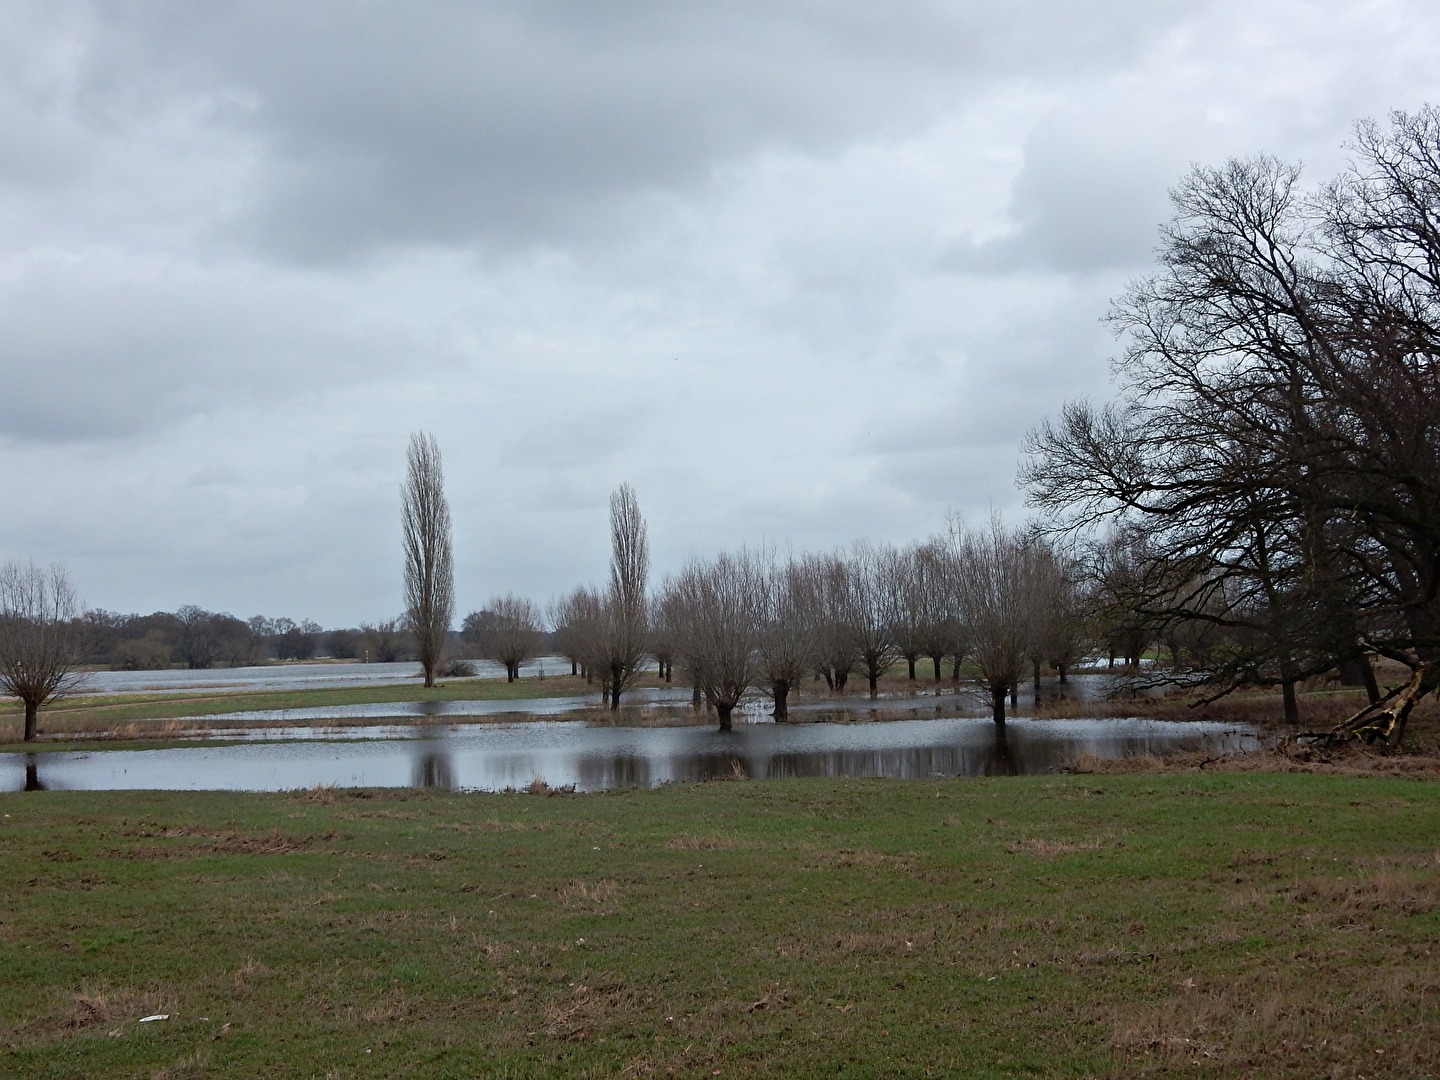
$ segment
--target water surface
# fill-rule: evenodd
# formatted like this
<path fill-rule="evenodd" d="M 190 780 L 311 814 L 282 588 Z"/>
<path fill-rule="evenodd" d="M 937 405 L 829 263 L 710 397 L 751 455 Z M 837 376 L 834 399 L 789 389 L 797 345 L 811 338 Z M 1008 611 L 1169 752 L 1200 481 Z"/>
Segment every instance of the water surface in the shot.
<path fill-rule="evenodd" d="M 1179 723 L 1137 719 L 1043 721 L 1015 719 L 999 730 L 988 719 L 952 718 L 853 724 L 742 725 L 725 734 L 708 727 L 608 728 L 572 721 L 536 721 L 512 724 L 415 726 L 387 729 L 388 737 L 374 738 L 375 729 L 356 729 L 357 741 L 298 741 L 135 751 L 60 752 L 0 755 L 0 791 L 26 788 L 277 791 L 324 785 L 346 787 L 426 787 L 494 791 L 524 787 L 535 781 L 587 791 L 731 777 L 862 777 L 931 778 L 1054 772 L 1086 753 L 1107 757 L 1164 752 L 1192 744 L 1223 753 L 1259 747 L 1264 739 L 1257 729 L 1210 722 Z"/>

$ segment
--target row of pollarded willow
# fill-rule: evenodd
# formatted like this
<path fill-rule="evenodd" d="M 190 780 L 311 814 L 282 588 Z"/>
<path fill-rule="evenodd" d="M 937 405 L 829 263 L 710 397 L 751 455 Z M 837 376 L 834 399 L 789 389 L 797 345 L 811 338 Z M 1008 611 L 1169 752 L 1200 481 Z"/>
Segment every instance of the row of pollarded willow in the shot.
<path fill-rule="evenodd" d="M 757 690 L 770 696 L 777 720 L 787 717 L 789 693 L 806 677 L 822 675 L 832 689 L 843 691 L 852 673 L 863 672 L 873 697 L 881 676 L 903 658 L 913 680 L 918 658 L 930 658 L 938 682 L 943 661 L 950 660 L 956 678 L 963 659 L 988 692 L 997 722 L 1004 722 L 1005 704 L 1028 666 L 1048 662 L 1063 671 L 1078 660 L 1085 646 L 1072 567 L 1047 544 L 1008 529 L 996 518 L 983 530 L 952 529 L 942 536 L 906 548 L 860 543 L 838 552 L 783 558 L 751 548 L 692 561 L 663 583 L 651 606 L 650 651 L 664 667 L 673 656 L 697 691 L 716 709 L 721 729 L 729 729 L 733 711 L 745 694 Z M 561 648 L 583 665 L 604 672 L 603 597 L 593 590 L 579 589 L 553 606 L 552 614 Z"/>
<path fill-rule="evenodd" d="M 1440 110 L 1430 106 L 1413 115 L 1395 113 L 1389 126 L 1359 124 L 1348 170 L 1316 191 L 1302 190 L 1299 169 L 1265 156 L 1192 171 L 1173 192 L 1176 216 L 1163 232 L 1157 271 L 1137 282 L 1116 302 L 1111 317 L 1126 346 L 1117 364 L 1120 401 L 1102 408 L 1076 402 L 1031 435 L 1021 476 L 1033 504 L 1054 513 L 1059 528 L 1078 530 L 1108 522 L 1113 538 L 1136 555 L 1126 598 L 1131 609 L 1155 627 L 1222 639 L 1205 674 L 1219 695 L 1247 682 L 1282 686 L 1290 719 L 1297 717 L 1294 687 L 1302 678 L 1328 671 L 1362 672 L 1374 654 L 1405 664 L 1412 676 L 1328 735 L 1397 745 L 1413 706 L 1440 683 L 1440 319 Z"/>

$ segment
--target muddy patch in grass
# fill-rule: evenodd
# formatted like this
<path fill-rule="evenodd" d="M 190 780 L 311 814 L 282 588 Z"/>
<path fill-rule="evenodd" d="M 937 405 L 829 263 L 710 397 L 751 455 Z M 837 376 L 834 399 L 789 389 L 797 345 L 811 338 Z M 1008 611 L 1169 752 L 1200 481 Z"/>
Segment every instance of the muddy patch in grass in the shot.
<path fill-rule="evenodd" d="M 715 836 L 713 837 L 674 837 L 667 840 L 664 846 L 668 849 L 675 850 L 729 850 L 738 849 L 745 846 L 739 841 L 731 837 Z"/>
<path fill-rule="evenodd" d="M 1063 841 L 1040 838 L 1029 838 L 1007 844 L 1006 850 L 1013 854 L 1026 854 L 1041 857 L 1051 857 L 1098 850 L 1102 847 L 1101 841 L 1097 839 L 1078 841 Z"/>
<path fill-rule="evenodd" d="M 1151 1075 L 1199 1065 L 1223 1075 L 1307 1074 L 1313 1076 L 1360 1077 L 1433 1075 L 1437 1054 L 1422 1031 L 1378 1026 L 1369 1034 L 1357 1033 L 1351 1022 L 1354 1014 L 1374 1014 L 1381 1008 L 1404 1010 L 1434 995 L 1439 981 L 1435 972 L 1384 964 L 1353 973 L 1343 988 L 1304 972 L 1257 973 L 1217 981 L 1187 976 L 1171 987 L 1171 994 L 1153 1004 L 1125 1003 L 1102 1011 L 1103 1020 L 1111 1026 L 1114 1049 L 1127 1061 L 1124 1075 Z"/>
<path fill-rule="evenodd" d="M 31 1043 L 61 1037 L 102 1033 L 116 1037 L 136 1027 L 141 1018 L 157 1015 L 174 1015 L 176 998 L 168 988 L 153 985 L 143 990 L 101 985 L 56 995 L 51 1005 L 42 1015 L 5 1033 L 4 1042 Z"/>
<path fill-rule="evenodd" d="M 568 910 L 585 912 L 590 914 L 603 915 L 613 914 L 617 908 L 621 890 L 617 882 L 610 879 L 604 879 L 597 881 L 577 881 L 560 888 L 557 895 L 561 905 Z"/>
<path fill-rule="evenodd" d="M 658 1003 L 652 995 L 617 980 L 592 984 L 572 983 L 563 994 L 543 1007 L 544 1034 L 560 1040 L 583 1041 L 600 1032 L 632 1027 L 647 1017 L 657 1019 Z"/>
<path fill-rule="evenodd" d="M 197 843 L 166 845 L 138 845 L 133 847 L 110 849 L 101 852 L 101 857 L 138 860 L 157 860 L 201 857 L 218 854 L 242 854 L 265 855 L 292 854 L 310 849 L 317 842 L 314 836 L 294 836 L 277 829 L 268 833 L 253 835 L 233 830 L 216 831 L 198 826 L 168 826 L 130 829 L 121 834 L 128 838 L 143 839 L 187 839 L 201 841 Z M 331 841 L 342 838 L 332 833 L 320 839 Z"/>

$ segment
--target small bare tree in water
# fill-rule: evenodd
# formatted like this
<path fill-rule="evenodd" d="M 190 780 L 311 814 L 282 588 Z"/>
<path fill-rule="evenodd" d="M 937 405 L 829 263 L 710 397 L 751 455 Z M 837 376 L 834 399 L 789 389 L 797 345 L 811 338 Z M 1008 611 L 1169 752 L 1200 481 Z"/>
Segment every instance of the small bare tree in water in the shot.
<path fill-rule="evenodd" d="M 407 477 L 402 489 L 402 522 L 405 569 L 406 618 L 415 639 L 417 655 L 424 672 L 424 686 L 434 687 L 435 673 L 439 669 L 453 614 L 454 599 L 451 515 L 445 493 L 440 451 L 432 434 L 419 432 L 410 435 Z"/>
<path fill-rule="evenodd" d="M 526 598 L 511 593 L 491 600 L 483 614 L 488 615 L 478 643 L 483 656 L 503 664 L 506 669 L 508 682 L 514 682 L 519 676 L 520 665 L 536 656 L 543 630 L 541 615 L 538 606 Z M 466 624 L 470 624 L 471 618 L 467 617 Z"/>
<path fill-rule="evenodd" d="M 53 563 L 47 570 L 30 563 L 9 562 L 0 569 L 0 692 L 18 698 L 24 707 L 24 741 L 32 741 L 36 738 L 39 707 L 62 696 L 77 685 L 80 676 L 73 670 L 78 658 L 77 622 L 81 607 L 63 566 Z"/>
<path fill-rule="evenodd" d="M 744 549 L 737 556 L 724 552 L 708 562 L 693 558 L 665 590 L 668 621 L 679 651 L 697 686 L 717 710 L 720 731 L 731 730 L 733 711 L 744 694 L 760 677 L 757 648 L 760 608 L 764 587 L 764 563 Z"/>

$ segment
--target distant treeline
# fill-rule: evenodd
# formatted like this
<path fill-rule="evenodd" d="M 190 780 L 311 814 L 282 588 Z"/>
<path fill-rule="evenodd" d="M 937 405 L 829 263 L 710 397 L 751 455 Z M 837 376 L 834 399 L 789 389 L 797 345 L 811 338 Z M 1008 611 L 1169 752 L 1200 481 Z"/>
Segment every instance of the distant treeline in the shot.
<path fill-rule="evenodd" d="M 80 663 L 126 670 L 151 670 L 175 667 L 202 669 L 263 664 L 268 662 L 331 659 L 391 662 L 412 660 L 416 657 L 413 636 L 399 617 L 349 628 L 326 629 L 314 621 L 256 615 L 244 620 L 228 613 L 208 611 L 192 604 L 171 612 L 121 614 L 100 609 L 88 611 L 74 620 Z M 454 653 L 465 653 L 465 642 L 460 635 L 454 635 Z"/>

